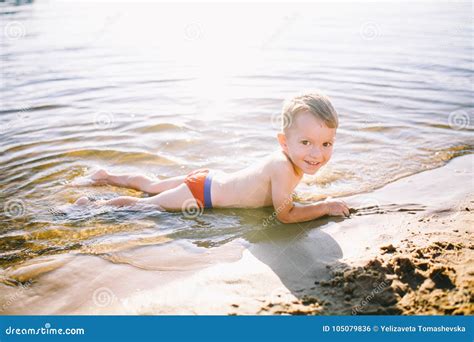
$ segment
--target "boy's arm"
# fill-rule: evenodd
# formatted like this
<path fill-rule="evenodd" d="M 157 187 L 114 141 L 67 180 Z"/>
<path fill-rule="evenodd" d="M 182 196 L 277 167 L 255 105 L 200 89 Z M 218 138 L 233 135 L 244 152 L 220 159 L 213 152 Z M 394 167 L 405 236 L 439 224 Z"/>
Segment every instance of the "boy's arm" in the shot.
<path fill-rule="evenodd" d="M 347 207 L 343 202 L 337 201 L 326 201 L 303 206 L 294 204 L 292 200 L 292 194 L 294 187 L 291 172 L 293 172 L 292 168 L 279 167 L 273 174 L 271 182 L 272 186 L 272 199 L 277 219 L 284 223 L 292 223 L 309 221 L 327 215 L 333 215 L 348 216 L 349 212 Z"/>
<path fill-rule="evenodd" d="M 322 202 L 316 204 L 301 206 L 297 206 L 293 203 L 291 193 L 287 193 L 277 184 L 272 186 L 272 191 L 273 203 L 277 219 L 283 223 L 292 223 L 309 221 L 323 216 L 328 214 L 326 204 Z"/>

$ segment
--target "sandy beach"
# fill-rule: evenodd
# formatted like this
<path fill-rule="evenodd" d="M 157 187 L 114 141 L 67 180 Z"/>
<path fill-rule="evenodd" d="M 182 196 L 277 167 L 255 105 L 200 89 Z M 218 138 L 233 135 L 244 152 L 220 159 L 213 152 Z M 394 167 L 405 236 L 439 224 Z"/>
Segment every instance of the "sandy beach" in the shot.
<path fill-rule="evenodd" d="M 453 159 L 445 166 L 401 179 L 375 191 L 345 198 L 351 206 L 359 210 L 348 219 L 321 219 L 304 224 L 281 225 L 271 237 L 262 230 L 241 239 L 210 249 L 192 247 L 186 244 L 169 244 L 165 238 L 151 246 L 129 248 L 125 245 L 113 252 L 101 253 L 100 249 L 41 257 L 1 270 L 0 310 L 5 314 L 219 314 L 228 315 L 269 314 L 314 314 L 321 315 L 344 314 L 474 314 L 474 305 L 473 170 L 474 156 L 467 155 Z"/>

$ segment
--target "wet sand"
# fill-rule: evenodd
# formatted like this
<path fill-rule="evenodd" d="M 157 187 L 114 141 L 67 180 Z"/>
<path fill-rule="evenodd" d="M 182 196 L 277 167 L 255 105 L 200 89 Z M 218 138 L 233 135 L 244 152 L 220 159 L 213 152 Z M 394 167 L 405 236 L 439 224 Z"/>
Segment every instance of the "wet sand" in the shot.
<path fill-rule="evenodd" d="M 264 230 L 222 246 L 210 249 L 191 247 L 184 244 L 169 244 L 165 240 L 160 244 L 93 255 L 80 253 L 37 258 L 0 272 L 0 309 L 3 314 L 322 314 L 474 314 L 474 263 L 473 212 L 474 208 L 473 155 L 467 155 L 453 160 L 445 166 L 399 180 L 373 192 L 345 198 L 347 202 L 358 210 L 348 219 L 322 219 L 303 224 L 277 226 L 271 233 Z"/>

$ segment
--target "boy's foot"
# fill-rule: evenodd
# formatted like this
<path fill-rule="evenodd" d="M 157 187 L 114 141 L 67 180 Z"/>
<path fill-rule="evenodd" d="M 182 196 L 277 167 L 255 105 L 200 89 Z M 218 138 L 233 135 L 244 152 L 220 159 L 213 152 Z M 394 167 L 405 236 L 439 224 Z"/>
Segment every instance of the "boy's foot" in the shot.
<path fill-rule="evenodd" d="M 76 201 L 74 204 L 77 205 L 86 205 L 90 203 L 91 202 L 88 197 L 84 196 L 82 197 L 81 197 L 77 200 Z"/>
<path fill-rule="evenodd" d="M 108 183 L 107 181 L 109 176 L 108 172 L 104 169 L 99 169 L 99 170 L 93 173 L 92 175 L 78 178 L 71 182 L 69 185 L 74 187 L 79 186 L 92 186 L 107 185 Z"/>
<path fill-rule="evenodd" d="M 92 174 L 90 177 L 94 182 L 99 183 L 106 183 L 109 176 L 108 172 L 104 169 L 99 169 L 99 170 Z"/>

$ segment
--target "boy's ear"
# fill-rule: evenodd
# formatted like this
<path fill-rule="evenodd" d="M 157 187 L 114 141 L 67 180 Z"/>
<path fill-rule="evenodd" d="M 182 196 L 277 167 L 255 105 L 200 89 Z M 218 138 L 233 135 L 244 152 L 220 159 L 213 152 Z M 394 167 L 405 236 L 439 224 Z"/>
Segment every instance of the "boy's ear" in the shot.
<path fill-rule="evenodd" d="M 285 152 L 288 152 L 288 149 L 286 136 L 283 132 L 279 132 L 277 135 L 278 140 L 281 147 Z"/>

